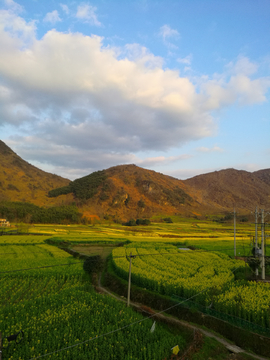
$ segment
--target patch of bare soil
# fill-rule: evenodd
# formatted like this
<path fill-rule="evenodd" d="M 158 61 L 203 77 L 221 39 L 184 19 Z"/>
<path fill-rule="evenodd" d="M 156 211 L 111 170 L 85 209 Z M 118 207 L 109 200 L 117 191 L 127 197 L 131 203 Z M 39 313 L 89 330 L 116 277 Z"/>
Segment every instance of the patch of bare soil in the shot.
<path fill-rule="evenodd" d="M 73 250 L 81 254 L 87 255 L 89 256 L 100 255 L 103 260 L 105 260 L 107 257 L 112 251 L 114 247 L 110 246 L 96 246 L 88 245 L 90 246 L 82 245 L 75 245 L 77 246 L 73 246 L 72 249 Z"/>

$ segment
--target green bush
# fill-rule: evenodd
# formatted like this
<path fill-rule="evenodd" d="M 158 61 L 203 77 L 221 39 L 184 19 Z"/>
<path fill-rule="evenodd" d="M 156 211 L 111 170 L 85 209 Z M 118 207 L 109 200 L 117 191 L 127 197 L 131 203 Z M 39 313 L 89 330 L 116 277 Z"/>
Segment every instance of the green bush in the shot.
<path fill-rule="evenodd" d="M 94 272 L 98 272 L 101 269 L 102 265 L 102 260 L 99 254 L 94 256 L 88 257 L 84 262 L 83 267 L 84 271 L 90 274 Z"/>
<path fill-rule="evenodd" d="M 167 223 L 173 223 L 172 219 L 169 217 L 162 219 Z"/>

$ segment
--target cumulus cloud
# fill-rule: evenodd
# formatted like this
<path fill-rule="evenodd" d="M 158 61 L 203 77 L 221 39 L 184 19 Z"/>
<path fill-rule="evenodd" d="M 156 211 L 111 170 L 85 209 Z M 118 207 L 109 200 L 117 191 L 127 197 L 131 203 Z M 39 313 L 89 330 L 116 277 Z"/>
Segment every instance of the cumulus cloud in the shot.
<path fill-rule="evenodd" d="M 96 26 L 101 26 L 101 22 L 98 19 L 96 13 L 97 8 L 88 4 L 82 4 L 77 7 L 77 11 L 76 16 L 77 18 Z"/>
<path fill-rule="evenodd" d="M 248 76 L 253 74 L 257 72 L 258 68 L 258 65 L 254 63 L 251 62 L 247 57 L 243 56 L 239 56 L 237 59 L 236 63 L 230 62 L 226 67 L 229 72 L 235 75 L 237 75 L 239 74 Z"/>
<path fill-rule="evenodd" d="M 55 24 L 57 22 L 61 21 L 61 18 L 60 18 L 57 10 L 54 10 L 54 11 L 47 13 L 43 20 L 45 22 L 49 22 L 53 24 Z"/>
<path fill-rule="evenodd" d="M 12 48 L 16 47 L 16 48 L 20 47 L 25 48 L 31 44 L 35 40 L 36 32 L 36 22 L 34 21 L 27 22 L 15 12 L 14 13 L 13 8 L 6 10 L 0 10 L 0 32 L 1 36 L 0 40 L 1 50 L 5 51 Z"/>
<path fill-rule="evenodd" d="M 216 75 L 211 79 L 203 80 L 201 84 L 202 93 L 206 96 L 205 106 L 209 109 L 218 109 L 233 103 L 237 103 L 240 105 L 250 105 L 266 101 L 266 94 L 267 90 L 270 86 L 270 77 L 253 78 L 249 75 L 253 75 L 257 70 L 257 65 L 250 62 L 249 58 L 239 57 L 235 63 L 230 63 L 227 67 L 227 71 L 220 75 Z"/>
<path fill-rule="evenodd" d="M 213 79 L 203 78 L 197 85 L 186 77 L 181 77 L 177 71 L 163 68 L 163 61 L 138 44 L 130 44 L 117 49 L 104 46 L 102 38 L 94 35 L 88 36 L 78 33 L 62 33 L 55 30 L 48 31 L 40 40 L 35 37 L 35 23 L 28 23 L 13 12 L 3 9 L 0 13 L 0 126 L 13 125 L 31 133 L 31 137 L 23 136 L 10 138 L 8 144 L 13 146 L 20 155 L 30 161 L 49 163 L 56 169 L 80 168 L 88 173 L 93 170 L 128 162 L 134 163 L 136 159 L 141 164 L 172 161 L 176 159 L 153 158 L 142 160 L 134 158 L 135 154 L 144 151 L 165 151 L 194 140 L 210 136 L 215 132 L 215 123 L 212 116 L 212 111 L 234 103 L 251 103 L 264 101 L 266 89 L 270 86 L 269 79 L 265 78 L 252 79 L 245 73 L 231 72 L 227 77 L 214 75 Z M 78 6 L 77 17 L 94 23 L 96 9 L 87 4 Z M 237 69 L 237 62 L 233 68 Z"/>

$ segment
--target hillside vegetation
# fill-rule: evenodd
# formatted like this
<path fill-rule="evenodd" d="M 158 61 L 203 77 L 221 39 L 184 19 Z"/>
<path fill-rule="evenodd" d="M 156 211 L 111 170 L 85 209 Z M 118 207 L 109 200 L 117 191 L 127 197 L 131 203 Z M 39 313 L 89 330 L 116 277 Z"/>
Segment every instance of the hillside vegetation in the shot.
<path fill-rule="evenodd" d="M 59 176 L 45 172 L 32 165 L 25 161 L 9 148 L 5 143 L 0 140 L 0 201 L 11 201 L 28 202 L 40 206 L 61 204 L 63 200 L 66 201 L 66 198 L 51 199 L 47 196 L 49 191 L 55 188 L 68 185 L 70 181 Z"/>
<path fill-rule="evenodd" d="M 220 214 L 224 216 L 235 209 L 242 214 L 249 214 L 257 207 L 270 208 L 270 169 L 261 170 L 253 173 L 232 169 L 223 170 L 197 176 L 183 181 L 154 171 L 141 168 L 135 165 L 121 165 L 95 172 L 73 181 L 42 171 L 23 160 L 0 140 L 0 201 L 30 203 L 40 207 L 65 206 L 76 206 L 85 220 L 98 219 L 110 219 L 116 222 L 126 222 L 132 219 L 149 218 L 158 215 L 167 216 L 180 215 L 188 217 L 204 217 L 211 214 Z"/>

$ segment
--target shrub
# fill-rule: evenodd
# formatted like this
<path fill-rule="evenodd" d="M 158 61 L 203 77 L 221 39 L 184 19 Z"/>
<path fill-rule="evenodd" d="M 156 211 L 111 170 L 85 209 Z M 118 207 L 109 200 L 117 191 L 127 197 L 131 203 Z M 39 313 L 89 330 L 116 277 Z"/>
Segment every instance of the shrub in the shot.
<path fill-rule="evenodd" d="M 124 223 L 124 225 L 129 226 L 136 226 L 136 221 L 133 219 L 129 220 L 128 222 Z"/>
<path fill-rule="evenodd" d="M 167 223 L 173 223 L 172 219 L 169 217 L 162 219 Z"/>
<path fill-rule="evenodd" d="M 90 274 L 94 272 L 98 272 L 101 269 L 102 265 L 102 260 L 99 254 L 94 256 L 88 257 L 84 262 L 83 267 L 84 271 L 88 272 Z"/>

